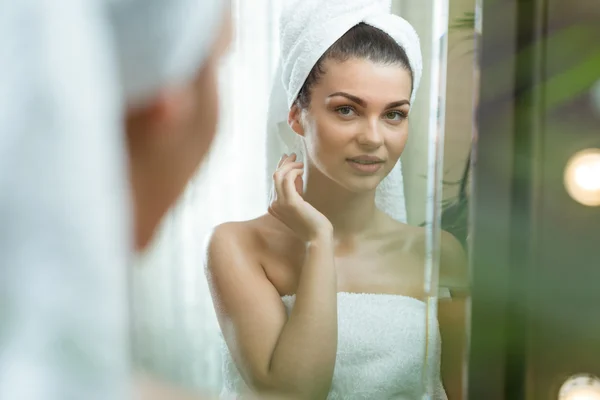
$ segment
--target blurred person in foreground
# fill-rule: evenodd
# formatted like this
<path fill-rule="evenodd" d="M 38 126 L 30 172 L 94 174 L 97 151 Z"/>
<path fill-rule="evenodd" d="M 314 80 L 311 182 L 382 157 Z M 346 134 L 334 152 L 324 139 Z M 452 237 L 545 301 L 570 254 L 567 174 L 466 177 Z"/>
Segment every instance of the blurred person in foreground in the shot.
<path fill-rule="evenodd" d="M 147 247 L 166 212 L 175 203 L 207 153 L 215 136 L 219 114 L 218 77 L 220 61 L 226 53 L 232 38 L 231 8 L 228 0 L 131 0 L 115 2 L 109 6 L 109 28 L 113 34 L 124 113 L 123 118 L 129 165 L 129 176 L 133 208 L 134 247 L 139 252 Z M 185 398 L 186 394 L 156 383 L 153 379 L 138 379 L 137 388 L 142 399 Z"/>
<path fill-rule="evenodd" d="M 0 90 L 0 397 L 23 400 L 112 399 L 131 398 L 128 347 L 126 267 L 134 251 L 142 251 L 149 243 L 161 219 L 181 193 L 208 150 L 215 134 L 218 115 L 217 76 L 219 60 L 225 53 L 233 33 L 227 0 L 104 0 L 82 2 L 67 0 L 60 7 L 38 0 L 0 3 L 0 57 L 3 67 Z M 194 398 L 147 379 L 135 379 L 135 399 Z"/>

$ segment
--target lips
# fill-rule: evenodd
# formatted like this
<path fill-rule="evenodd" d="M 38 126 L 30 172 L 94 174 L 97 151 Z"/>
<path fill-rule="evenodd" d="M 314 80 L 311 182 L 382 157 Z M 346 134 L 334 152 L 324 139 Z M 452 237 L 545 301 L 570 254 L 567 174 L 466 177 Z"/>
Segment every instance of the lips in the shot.
<path fill-rule="evenodd" d="M 357 157 L 349 158 L 348 161 L 359 164 L 366 165 L 379 164 L 384 162 L 383 160 L 377 157 L 371 156 L 361 156 Z"/>
<path fill-rule="evenodd" d="M 378 161 L 360 160 L 350 159 L 347 161 L 353 162 L 358 164 L 367 165 L 379 164 L 383 162 L 382 161 Z"/>
<path fill-rule="evenodd" d="M 347 160 L 349 166 L 362 175 L 370 175 L 376 173 L 383 165 L 383 160 L 376 158 L 351 158 Z"/>

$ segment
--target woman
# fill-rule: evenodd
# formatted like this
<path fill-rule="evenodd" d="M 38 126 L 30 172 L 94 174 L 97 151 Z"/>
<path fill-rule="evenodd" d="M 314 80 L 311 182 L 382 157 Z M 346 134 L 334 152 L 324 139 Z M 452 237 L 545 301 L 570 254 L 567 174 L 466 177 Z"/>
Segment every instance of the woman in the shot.
<path fill-rule="evenodd" d="M 425 356 L 425 306 L 424 299 L 425 229 L 400 223 L 376 207 L 376 189 L 396 165 L 408 138 L 408 117 L 420 74 L 418 38 L 407 22 L 390 15 L 384 5 L 374 14 L 372 2 L 356 1 L 338 2 L 338 8 L 322 11 L 315 2 L 304 2 L 293 16 L 307 39 L 318 43 L 318 27 L 334 15 L 327 32 L 340 30 L 339 39 L 325 50 L 297 89 L 288 84 L 289 125 L 302 142 L 305 161 L 300 163 L 296 154 L 284 154 L 273 176 L 275 192 L 267 213 L 254 220 L 223 224 L 215 229 L 208 248 L 207 272 L 220 325 L 226 345 L 225 394 L 276 394 L 293 399 L 416 399 L 423 393 L 421 379 Z M 460 244 L 444 235 L 442 250 L 442 283 L 449 286 L 462 279 L 464 261 Z M 431 359 L 436 377 L 434 399 L 447 398 L 439 378 L 439 349 L 434 349 Z M 447 387 L 459 387 L 459 366 L 448 361 L 452 375 L 444 376 Z M 298 71 L 297 61 L 286 67 L 286 45 L 284 41 L 283 85 L 295 79 L 284 71 Z M 396 26 L 402 26 L 393 36 L 374 26 Z M 283 21 L 282 40 L 293 42 Z M 295 53 L 293 60 L 311 59 Z M 344 6 L 354 15 L 345 19 Z M 450 318 L 462 318 L 459 311 Z M 454 388 L 450 398 L 460 394 Z M 291 45 L 290 49 L 310 47 Z"/>

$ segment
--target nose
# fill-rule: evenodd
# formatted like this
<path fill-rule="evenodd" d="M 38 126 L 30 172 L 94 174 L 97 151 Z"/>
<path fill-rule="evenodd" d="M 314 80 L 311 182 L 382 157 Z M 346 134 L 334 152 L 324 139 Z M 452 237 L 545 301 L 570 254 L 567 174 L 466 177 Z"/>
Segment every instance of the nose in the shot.
<path fill-rule="evenodd" d="M 384 144 L 384 139 L 382 129 L 379 125 L 378 121 L 369 121 L 367 125 L 363 128 L 357 139 L 359 144 L 363 147 L 371 149 L 375 149 L 380 147 Z"/>

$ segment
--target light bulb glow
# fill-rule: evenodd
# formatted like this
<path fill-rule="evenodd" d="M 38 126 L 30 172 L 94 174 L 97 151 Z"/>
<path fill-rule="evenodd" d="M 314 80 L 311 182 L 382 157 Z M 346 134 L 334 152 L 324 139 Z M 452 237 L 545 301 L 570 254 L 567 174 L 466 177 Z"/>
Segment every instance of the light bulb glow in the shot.
<path fill-rule="evenodd" d="M 600 206 L 600 149 L 589 149 L 577 153 L 570 159 L 566 167 L 564 177 L 564 182 L 566 190 L 573 199 L 582 204 L 588 206 Z"/>
<path fill-rule="evenodd" d="M 562 385 L 559 393 L 558 400 L 600 400 L 600 379 L 591 375 L 582 374 L 580 375 L 576 375 L 570 378 Z"/>

